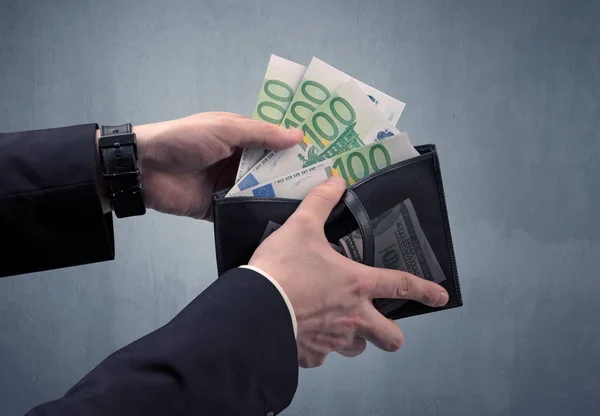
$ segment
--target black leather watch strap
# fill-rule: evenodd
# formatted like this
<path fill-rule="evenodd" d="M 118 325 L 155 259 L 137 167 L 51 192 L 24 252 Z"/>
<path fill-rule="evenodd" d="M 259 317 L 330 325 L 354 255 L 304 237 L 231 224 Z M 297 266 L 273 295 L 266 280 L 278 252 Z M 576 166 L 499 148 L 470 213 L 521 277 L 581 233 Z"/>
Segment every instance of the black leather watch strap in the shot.
<path fill-rule="evenodd" d="M 131 123 L 126 123 L 126 124 L 115 126 L 101 126 L 101 136 L 105 136 L 123 134 L 127 134 L 132 133 L 132 127 Z"/>
<path fill-rule="evenodd" d="M 131 124 L 116 126 L 102 126 L 99 148 L 103 169 L 103 174 L 109 190 L 109 199 L 116 216 L 120 218 L 139 215 L 143 215 L 146 211 L 143 199 L 141 178 L 137 163 L 138 159 L 136 137 L 132 130 Z"/>

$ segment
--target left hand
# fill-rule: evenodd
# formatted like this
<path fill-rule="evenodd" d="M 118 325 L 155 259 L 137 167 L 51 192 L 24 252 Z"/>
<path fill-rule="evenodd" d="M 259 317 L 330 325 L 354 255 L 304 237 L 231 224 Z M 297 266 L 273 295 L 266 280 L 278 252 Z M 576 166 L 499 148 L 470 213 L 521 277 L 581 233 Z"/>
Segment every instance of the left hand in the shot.
<path fill-rule="evenodd" d="M 335 351 L 350 357 L 360 354 L 366 347 L 366 340 L 385 351 L 397 351 L 403 343 L 403 334 L 398 326 L 375 309 L 373 298 L 411 299 L 433 307 L 440 307 L 446 304 L 449 298 L 447 291 L 440 285 L 402 271 L 370 267 L 351 260 L 331 248 L 324 233 L 324 225 L 331 212 L 344 193 L 347 184 L 342 178 L 334 176 L 310 191 L 296 210 L 282 226 L 263 241 L 254 253 L 248 264 L 268 273 L 281 287 L 291 303 L 297 322 L 297 340 L 299 365 L 303 367 L 315 367 L 321 365 L 330 352 Z"/>
<path fill-rule="evenodd" d="M 252 120 L 237 114 L 214 112 L 206 112 L 171 121 L 135 126 L 133 130 L 137 137 L 140 168 L 146 207 L 162 212 L 177 215 L 187 216 L 199 219 L 212 220 L 212 196 L 213 192 L 232 186 L 235 179 L 242 148 L 286 149 L 298 143 L 302 140 L 302 132 L 296 129 L 290 130 L 260 121 Z"/>

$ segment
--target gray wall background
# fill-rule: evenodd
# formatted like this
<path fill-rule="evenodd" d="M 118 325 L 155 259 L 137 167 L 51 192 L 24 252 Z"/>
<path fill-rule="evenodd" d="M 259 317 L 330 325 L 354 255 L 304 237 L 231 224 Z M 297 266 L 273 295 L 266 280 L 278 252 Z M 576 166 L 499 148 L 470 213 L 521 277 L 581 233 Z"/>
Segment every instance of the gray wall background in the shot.
<path fill-rule="evenodd" d="M 286 415 L 531 415 L 595 414 L 600 400 L 600 321 L 597 317 L 600 294 L 599 158 L 600 152 L 600 1 L 411 1 L 389 0 L 290 1 L 24 0 L 0 2 L 0 131 L 61 126 L 85 122 L 114 123 L 129 121 L 137 124 L 175 118 L 207 110 L 224 110 L 251 115 L 270 52 L 305 64 L 314 55 L 409 103 L 399 125 L 418 144 L 435 142 L 439 147 L 465 303 L 464 308 L 401 321 L 407 342 L 398 354 L 386 354 L 371 347 L 356 360 L 332 355 L 322 368 L 301 371 L 298 393 Z M 0 415 L 17 415 L 36 404 L 58 397 L 111 352 L 165 323 L 216 278 L 212 225 L 150 212 L 146 217 L 116 222 L 117 261 L 0 280 Z"/>

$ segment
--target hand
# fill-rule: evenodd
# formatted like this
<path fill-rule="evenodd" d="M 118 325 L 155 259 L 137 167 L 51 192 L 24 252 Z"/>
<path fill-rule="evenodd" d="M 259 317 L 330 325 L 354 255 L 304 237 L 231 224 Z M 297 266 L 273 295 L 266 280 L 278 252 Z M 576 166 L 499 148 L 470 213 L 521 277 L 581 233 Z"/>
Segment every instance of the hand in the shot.
<path fill-rule="evenodd" d="M 208 220 L 212 219 L 212 193 L 233 185 L 242 148 L 286 149 L 298 143 L 302 140 L 302 131 L 295 129 L 290 130 L 260 121 L 252 120 L 237 114 L 212 112 L 206 112 L 179 119 L 160 123 L 135 126 L 133 130 L 137 137 L 139 160 L 146 207 L 162 212 Z"/>
<path fill-rule="evenodd" d="M 366 339 L 384 351 L 397 351 L 403 343 L 403 334 L 396 324 L 379 313 L 371 303 L 374 298 L 412 299 L 430 306 L 444 306 L 449 299 L 445 289 L 434 283 L 401 271 L 369 267 L 353 261 L 338 253 L 330 247 L 324 233 L 324 223 L 344 192 L 345 182 L 340 177 L 333 177 L 310 192 L 295 212 L 282 227 L 269 236 L 256 250 L 249 263 L 271 275 L 281 286 L 289 298 L 296 315 L 298 326 L 297 340 L 299 364 L 303 367 L 313 367 L 321 365 L 329 352 L 336 350 L 347 356 L 356 356 L 366 348 Z"/>

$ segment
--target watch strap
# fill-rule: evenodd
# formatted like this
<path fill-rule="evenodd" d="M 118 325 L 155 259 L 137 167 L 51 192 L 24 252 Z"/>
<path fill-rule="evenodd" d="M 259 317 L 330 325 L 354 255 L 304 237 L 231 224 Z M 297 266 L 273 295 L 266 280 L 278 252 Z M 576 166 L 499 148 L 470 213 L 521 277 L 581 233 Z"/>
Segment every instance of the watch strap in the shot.
<path fill-rule="evenodd" d="M 126 124 L 115 126 L 101 126 L 101 136 L 105 136 L 123 134 L 127 134 L 132 133 L 132 124 L 130 123 L 126 123 Z"/>
<path fill-rule="evenodd" d="M 140 172 L 137 165 L 138 159 L 136 138 L 132 131 L 131 123 L 117 126 L 102 126 L 99 144 L 99 149 L 103 167 L 103 174 L 107 182 L 109 191 L 109 199 L 116 216 L 120 218 L 145 214 L 146 210 L 143 199 Z"/>

